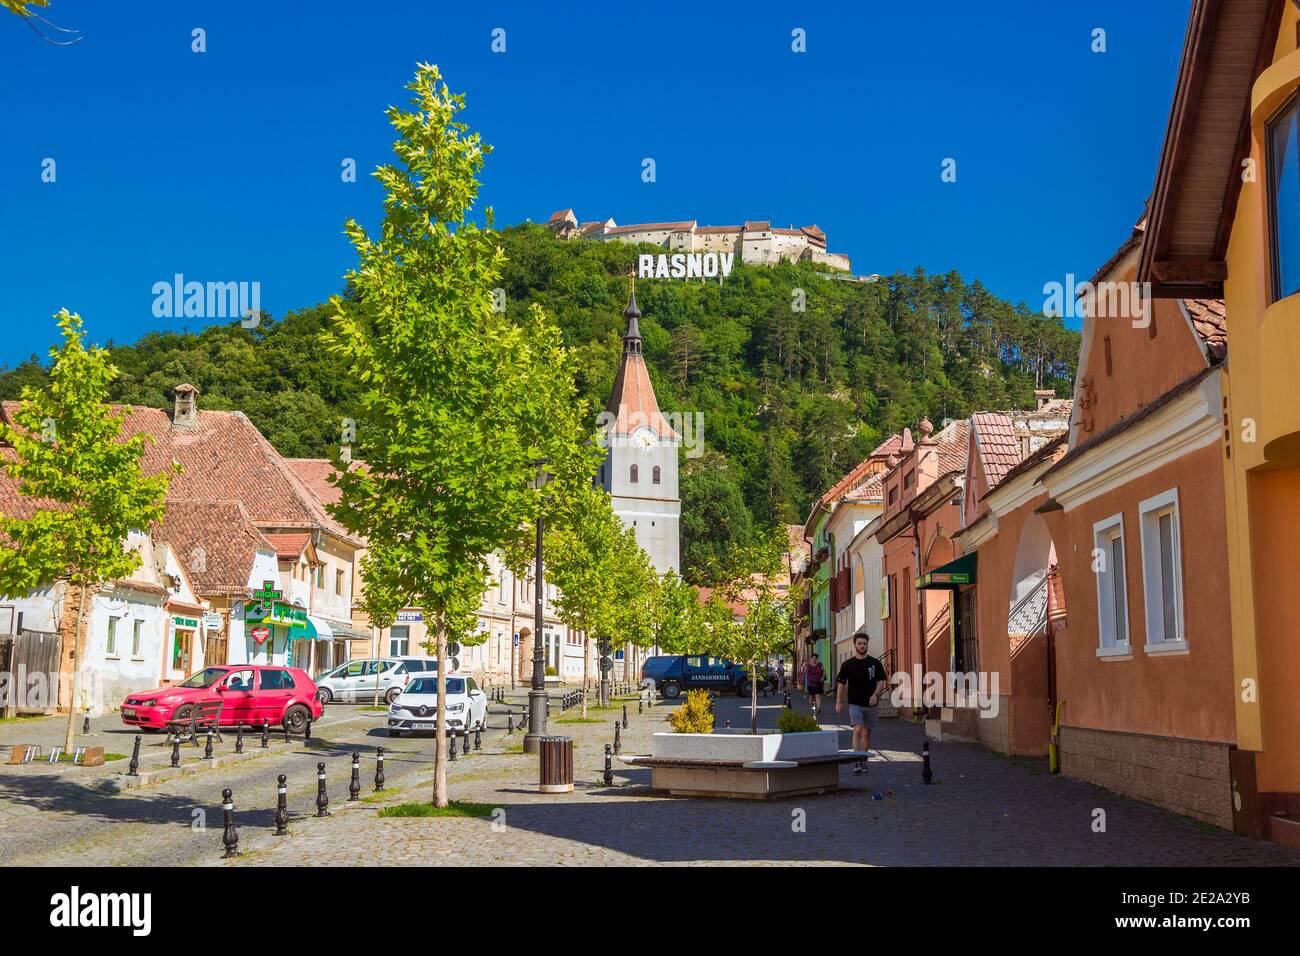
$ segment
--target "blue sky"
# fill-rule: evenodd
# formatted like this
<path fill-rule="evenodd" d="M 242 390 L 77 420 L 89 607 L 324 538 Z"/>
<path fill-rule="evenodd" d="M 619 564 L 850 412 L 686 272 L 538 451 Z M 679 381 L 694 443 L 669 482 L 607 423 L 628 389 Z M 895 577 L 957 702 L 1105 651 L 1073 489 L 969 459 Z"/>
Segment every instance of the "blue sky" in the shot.
<path fill-rule="evenodd" d="M 1189 6 L 1188 1 L 924 3 L 583 4 L 302 3 L 55 0 L 46 17 L 86 35 L 75 47 L 51 47 L 7 13 L 0 23 L 0 364 L 44 352 L 57 338 L 51 314 L 63 305 L 82 314 L 95 341 L 127 341 L 183 322 L 153 316 L 153 284 L 181 273 L 193 280 L 260 282 L 262 307 L 275 315 L 328 298 L 354 259 L 341 227 L 350 215 L 372 226 L 379 216 L 381 192 L 366 173 L 392 155 L 384 107 L 400 101 L 417 61 L 435 62 L 469 102 L 464 118 L 492 144 L 481 197 L 504 225 L 572 206 L 581 219 L 743 221 L 820 225 L 858 273 L 956 269 L 1002 295 L 1041 307 L 1043 283 L 1090 275 L 1126 236 L 1153 182 Z M 358 182 L 341 181 L 341 162 L 350 156 L 358 165 Z M 205 29 L 207 52 L 191 52 L 191 30 Z M 956 159 L 957 182 L 940 181 L 945 158 Z M 806 31 L 806 53 L 790 50 L 795 28 Z M 640 179 L 645 157 L 656 162 L 657 182 Z M 505 29 L 506 52 L 491 52 L 495 28 Z M 56 182 L 42 183 L 42 162 L 56 161 Z M 1090 51 L 1096 28 L 1105 29 L 1106 52 Z"/>

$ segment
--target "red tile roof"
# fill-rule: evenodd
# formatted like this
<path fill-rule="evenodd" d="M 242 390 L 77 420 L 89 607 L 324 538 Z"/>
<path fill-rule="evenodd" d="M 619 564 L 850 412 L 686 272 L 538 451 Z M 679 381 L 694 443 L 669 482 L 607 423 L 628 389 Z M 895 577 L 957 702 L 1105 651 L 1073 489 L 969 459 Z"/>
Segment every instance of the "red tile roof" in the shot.
<path fill-rule="evenodd" d="M 327 459 L 289 458 L 284 460 L 299 479 L 322 505 L 336 504 L 341 498 L 341 491 L 327 479 L 336 472 L 332 462 Z M 353 468 L 358 463 L 353 462 Z"/>
<path fill-rule="evenodd" d="M 254 524 L 246 508 L 237 500 L 169 500 L 163 521 L 150 528 L 151 537 L 170 545 L 184 566 L 197 593 L 205 595 L 243 593 L 247 589 L 257 551 L 272 552 L 276 550 Z"/>
<path fill-rule="evenodd" d="M 1011 419 L 1004 414 L 996 412 L 976 412 L 971 417 L 974 444 L 989 488 L 996 486 L 1010 470 L 1021 462 L 1020 445 L 1015 436 Z"/>
<path fill-rule="evenodd" d="M 608 230 L 608 234 L 616 235 L 634 232 L 651 231 L 667 231 L 676 232 L 689 231 L 695 227 L 695 220 L 689 221 L 665 222 L 634 224 L 613 227 Z"/>
<path fill-rule="evenodd" d="M 770 231 L 770 221 L 746 221 L 743 226 L 744 231 Z"/>
<path fill-rule="evenodd" d="M 311 540 L 311 535 L 307 533 L 291 533 L 287 534 L 275 533 L 267 533 L 263 535 L 275 550 L 278 558 L 297 559 Z"/>
<path fill-rule="evenodd" d="M 1199 338 L 1209 360 L 1213 363 L 1223 362 L 1227 352 L 1227 336 L 1226 309 L 1223 300 L 1209 299 L 1183 299 L 1183 304 L 1187 311 L 1194 329 Z"/>

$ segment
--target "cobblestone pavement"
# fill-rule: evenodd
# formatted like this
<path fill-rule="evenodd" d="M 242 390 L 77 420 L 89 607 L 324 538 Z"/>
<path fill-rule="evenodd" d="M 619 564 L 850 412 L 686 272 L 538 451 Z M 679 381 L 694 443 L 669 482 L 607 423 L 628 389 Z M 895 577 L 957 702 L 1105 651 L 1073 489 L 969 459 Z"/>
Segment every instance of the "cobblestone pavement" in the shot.
<path fill-rule="evenodd" d="M 332 819 L 299 821 L 288 838 L 274 838 L 265 827 L 244 829 L 243 858 L 219 865 L 482 864 L 638 865 L 660 862 L 687 864 L 800 863 L 894 865 L 1300 865 L 1300 853 L 1280 846 L 1251 841 L 1047 772 L 1038 762 L 1006 759 L 969 744 L 932 744 L 933 785 L 921 783 L 920 728 L 898 720 L 883 720 L 872 741 L 881 750 L 864 777 L 843 769 L 840 793 L 764 803 L 663 797 L 649 791 L 649 771 L 615 764 L 615 787 L 600 787 L 604 744 L 612 740 L 612 713 L 603 713 L 599 723 L 553 723 L 550 730 L 575 737 L 575 792 L 570 795 L 537 795 L 535 759 L 514 753 L 458 761 L 449 774 L 450 797 L 500 807 L 498 818 L 378 818 L 380 805 L 430 799 L 431 777 L 428 763 L 382 801 L 344 807 Z M 633 703 L 630 729 L 624 734 L 624 753 L 648 753 L 651 733 L 664 728 L 665 705 L 637 718 Z M 748 723 L 747 703 L 726 697 L 718 702 L 717 717 L 739 727 Z M 773 726 L 781 708 L 774 698 L 759 702 L 762 726 Z M 1106 832 L 1092 832 L 1095 809 L 1106 812 Z M 849 744 L 847 728 L 841 728 L 841 746 Z"/>
<path fill-rule="evenodd" d="M 326 761 L 330 799 L 335 808 L 346 800 L 352 752 L 361 752 L 365 790 L 371 790 L 377 746 L 386 748 L 385 772 L 391 787 L 416 772 L 427 772 L 432 762 L 432 737 L 391 739 L 384 729 L 384 716 L 357 705 L 329 705 L 324 719 L 313 724 L 313 746 L 279 747 L 263 753 L 256 737 L 246 738 L 245 751 L 253 756 L 245 762 L 114 795 L 99 788 L 107 779 L 125 770 L 125 761 L 99 768 L 0 765 L 0 859 L 7 865 L 187 865 L 209 860 L 221 853 L 221 788 L 233 788 L 241 826 L 253 830 L 272 827 L 277 774 L 289 776 L 289 809 L 299 816 L 315 813 L 316 763 Z M 40 742 L 46 735 L 61 743 L 64 717 L 39 720 L 0 724 L 0 760 L 7 759 L 8 745 Z M 135 733 L 103 717 L 103 723 L 92 722 L 92 737 L 108 736 L 108 749 L 128 753 Z M 505 711 L 495 704 L 483 754 L 456 762 L 458 766 L 487 761 L 486 752 L 496 737 L 504 737 Z M 162 735 L 144 736 L 142 766 L 167 763 L 171 747 L 162 744 Z M 235 736 L 227 734 L 217 754 L 233 753 Z M 201 749 L 183 743 L 184 762 L 195 760 Z"/>

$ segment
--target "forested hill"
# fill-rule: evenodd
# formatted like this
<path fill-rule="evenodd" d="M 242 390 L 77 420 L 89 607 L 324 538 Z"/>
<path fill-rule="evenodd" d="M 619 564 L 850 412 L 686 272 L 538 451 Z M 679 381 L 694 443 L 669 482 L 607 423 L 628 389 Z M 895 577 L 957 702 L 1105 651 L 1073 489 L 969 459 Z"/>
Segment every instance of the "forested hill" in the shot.
<path fill-rule="evenodd" d="M 871 283 L 835 280 L 811 265 L 747 266 L 738 261 L 726 280 L 639 280 L 637 287 L 644 347 L 662 410 L 703 412 L 704 455 L 683 461 L 683 563 L 697 564 L 725 527 L 740 532 L 751 518 L 761 523 L 803 520 L 809 504 L 886 435 L 927 415 L 936 422 L 977 410 L 1032 406 L 1034 388 L 1051 388 L 1068 395 L 1078 349 L 1078 333 L 1021 305 L 1012 305 L 959 275 L 895 274 Z M 323 456 L 339 441 L 340 420 L 351 415 L 356 387 L 339 361 L 323 352 L 316 337 L 327 323 L 328 305 L 316 305 L 247 331 L 236 322 L 195 333 L 151 333 L 132 345 L 110 346 L 119 371 L 114 400 L 170 408 L 170 388 L 185 380 L 201 387 L 201 407 L 243 410 L 285 456 Z M 561 242 L 539 225 L 520 225 L 501 232 L 508 261 L 502 281 L 512 313 L 538 302 L 560 323 L 570 344 L 581 352 L 581 389 L 597 410 L 603 407 L 617 366 L 628 279 L 637 252 L 657 249 L 583 240 Z M 32 359 L 0 375 L 0 398 L 16 397 L 23 383 L 43 380 L 42 364 Z M 96 316 L 83 316 L 93 339 Z"/>

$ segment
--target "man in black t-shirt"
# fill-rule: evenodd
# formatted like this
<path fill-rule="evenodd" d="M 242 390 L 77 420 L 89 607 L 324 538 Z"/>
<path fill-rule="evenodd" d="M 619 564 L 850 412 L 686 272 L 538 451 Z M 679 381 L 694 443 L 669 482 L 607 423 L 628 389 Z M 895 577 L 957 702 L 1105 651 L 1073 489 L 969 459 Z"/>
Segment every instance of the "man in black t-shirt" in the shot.
<path fill-rule="evenodd" d="M 836 713 L 842 715 L 847 698 L 853 737 L 853 750 L 865 753 L 869 750 L 871 730 L 875 727 L 878 696 L 887 679 L 881 662 L 868 654 L 869 640 L 866 634 L 860 632 L 853 637 L 854 656 L 843 661 L 837 676 Z M 853 773 L 861 774 L 866 772 L 865 760 L 860 760 Z"/>

